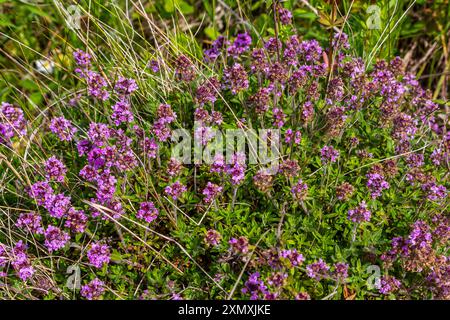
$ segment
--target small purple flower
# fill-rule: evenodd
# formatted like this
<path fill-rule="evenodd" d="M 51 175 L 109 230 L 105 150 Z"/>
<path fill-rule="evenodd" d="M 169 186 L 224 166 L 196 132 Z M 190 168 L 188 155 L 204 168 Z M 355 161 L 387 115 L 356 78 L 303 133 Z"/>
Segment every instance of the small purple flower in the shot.
<path fill-rule="evenodd" d="M 74 127 L 69 120 L 68 120 L 63 117 L 56 117 L 51 120 L 51 123 L 49 127 L 51 131 L 52 132 L 58 136 L 61 141 L 70 141 L 72 140 L 74 135 L 77 131 L 77 128 Z"/>
<path fill-rule="evenodd" d="M 28 193 L 29 193 L 30 197 L 34 198 L 37 204 L 40 205 L 44 205 L 46 201 L 46 200 L 49 196 L 53 195 L 53 190 L 49 183 L 45 181 L 40 181 L 35 183 L 31 186 L 31 187 Z"/>
<path fill-rule="evenodd" d="M 11 263 L 14 269 L 19 277 L 22 281 L 26 281 L 34 275 L 35 271 L 31 264 L 28 256 L 26 252 L 27 247 L 21 240 L 17 242 L 12 250 L 12 254 Z M 6 250 L 0 246 L 0 266 L 1 264 L 1 250 Z"/>
<path fill-rule="evenodd" d="M 327 276 L 328 276 L 329 271 L 330 267 L 321 259 L 318 260 L 318 261 L 308 265 L 306 268 L 307 274 L 309 277 L 318 281 Z"/>
<path fill-rule="evenodd" d="M 85 297 L 86 299 L 91 300 L 95 299 L 99 297 L 103 294 L 104 290 L 104 282 L 96 278 L 86 285 L 83 285 L 80 292 L 81 296 Z"/>
<path fill-rule="evenodd" d="M 205 197 L 204 199 L 205 203 L 211 203 L 216 197 L 216 196 L 222 192 L 223 188 L 217 185 L 210 182 L 208 182 L 207 185 L 202 192 L 202 193 Z"/>
<path fill-rule="evenodd" d="M 183 184 L 178 181 L 177 181 L 170 186 L 166 186 L 164 190 L 167 195 L 171 196 L 173 200 L 176 200 L 181 197 L 183 193 L 187 191 L 187 189 Z"/>
<path fill-rule="evenodd" d="M 111 131 L 106 124 L 102 123 L 90 123 L 88 132 L 88 136 L 90 140 L 94 145 L 99 147 L 104 146 L 111 135 Z"/>
<path fill-rule="evenodd" d="M 101 269 L 104 265 L 108 265 L 110 261 L 110 250 L 108 246 L 108 245 L 97 242 L 92 244 L 90 249 L 88 250 L 87 255 L 89 262 L 97 268 Z"/>
<path fill-rule="evenodd" d="M 121 76 L 119 76 L 119 78 L 116 83 L 114 87 L 114 90 L 120 95 L 129 95 L 133 92 L 139 89 L 134 79 L 128 79 Z"/>
<path fill-rule="evenodd" d="M 412 153 L 407 156 L 406 161 L 411 168 L 420 167 L 424 165 L 424 155 L 422 154 L 416 153 Z"/>
<path fill-rule="evenodd" d="M 12 105 L 6 102 L 2 102 L 0 108 L 0 144 L 4 142 L 8 142 L 13 136 L 18 135 L 18 136 L 26 134 L 26 130 L 27 122 L 24 117 L 24 113 L 20 108 L 16 108 Z"/>
<path fill-rule="evenodd" d="M 157 137 L 159 141 L 163 142 L 168 140 L 170 138 L 171 134 L 172 133 L 170 128 L 165 124 L 164 123 L 162 119 L 158 119 L 160 120 L 155 121 L 152 127 L 152 133 Z"/>
<path fill-rule="evenodd" d="M 228 45 L 229 45 L 229 42 L 223 36 L 219 36 L 212 44 L 212 47 L 204 51 L 205 61 L 208 62 L 212 62 L 216 60 L 219 56 L 221 54 L 221 50 Z"/>
<path fill-rule="evenodd" d="M 58 182 L 63 182 L 66 174 L 67 170 L 66 166 L 57 158 L 53 156 L 50 158 L 45 162 L 46 178 L 50 180 L 54 180 Z"/>
<path fill-rule="evenodd" d="M 223 72 L 223 80 L 225 87 L 230 89 L 235 96 L 238 92 L 245 90 L 249 87 L 249 82 L 247 73 L 243 66 L 237 63 L 230 67 L 226 67 Z"/>
<path fill-rule="evenodd" d="M 300 144 L 302 135 L 300 131 L 296 131 L 294 135 L 294 133 L 293 130 L 289 128 L 289 129 L 286 130 L 285 135 L 285 143 L 289 143 L 288 144 L 292 142 L 296 144 Z"/>
<path fill-rule="evenodd" d="M 235 40 L 231 46 L 229 46 L 227 50 L 229 54 L 235 58 L 239 56 L 243 53 L 249 50 L 252 40 L 251 36 L 246 32 L 244 33 L 238 34 Z"/>
<path fill-rule="evenodd" d="M 285 283 L 286 278 L 287 280 L 288 274 L 286 273 L 277 272 L 273 274 L 267 279 L 267 283 L 272 286 L 279 288 L 283 286 Z"/>
<path fill-rule="evenodd" d="M 443 152 L 443 150 L 439 148 L 435 148 L 430 156 L 430 158 L 433 164 L 437 166 L 441 165 L 443 163 L 450 161 L 449 154 L 448 152 Z"/>
<path fill-rule="evenodd" d="M 85 214 L 83 210 L 76 210 L 75 208 L 71 207 L 68 211 L 65 223 L 65 227 L 69 228 L 72 232 L 77 233 L 82 233 L 85 231 L 87 223 L 88 218 L 86 214 Z"/>
<path fill-rule="evenodd" d="M 389 189 L 390 185 L 389 184 L 380 173 L 369 173 L 365 176 L 368 178 L 367 185 L 371 193 L 371 197 L 374 199 L 380 196 L 381 196 L 383 190 L 385 189 Z"/>
<path fill-rule="evenodd" d="M 177 119 L 177 115 L 169 104 L 160 104 L 158 107 L 157 111 L 157 115 L 158 121 L 160 124 L 166 125 L 171 123 Z"/>
<path fill-rule="evenodd" d="M 184 55 L 181 55 L 176 59 L 175 64 L 175 73 L 178 78 L 185 82 L 188 82 L 193 81 L 196 75 L 195 68 L 193 64 L 189 58 Z"/>
<path fill-rule="evenodd" d="M 337 199 L 342 200 L 348 200 L 353 194 L 355 190 L 355 188 L 349 183 L 345 182 L 340 185 L 336 187 L 336 193 Z"/>
<path fill-rule="evenodd" d="M 280 256 L 287 259 L 290 261 L 291 265 L 295 267 L 298 266 L 302 265 L 305 259 L 304 258 L 302 254 L 298 253 L 296 249 L 292 249 L 287 250 L 282 250 Z"/>
<path fill-rule="evenodd" d="M 269 65 L 265 50 L 261 48 L 254 48 L 252 52 L 252 58 L 251 71 L 254 72 L 267 73 L 269 70 L 270 65 Z"/>
<path fill-rule="evenodd" d="M 167 172 L 169 176 L 173 177 L 178 176 L 181 172 L 183 168 L 183 166 L 181 162 L 178 159 L 171 157 L 167 165 Z"/>
<path fill-rule="evenodd" d="M 308 188 L 307 184 L 302 181 L 302 179 L 298 179 L 300 180 L 292 187 L 291 191 L 295 199 L 299 200 L 300 201 L 304 201 L 306 198 L 308 190 Z"/>
<path fill-rule="evenodd" d="M 258 92 L 249 98 L 249 102 L 255 109 L 256 113 L 260 114 L 264 114 L 269 108 L 270 100 L 270 89 L 265 87 L 261 88 L 259 88 Z"/>
<path fill-rule="evenodd" d="M 149 64 L 149 66 L 152 71 L 152 72 L 156 73 L 160 71 L 160 65 L 158 61 L 154 59 L 152 59 Z"/>
<path fill-rule="evenodd" d="M 232 157 L 231 162 L 228 166 L 227 164 L 226 171 L 228 175 L 230 175 L 231 179 L 231 183 L 234 185 L 238 185 L 244 180 L 245 176 L 245 171 L 246 167 L 245 162 L 245 154 L 238 153 L 234 153 Z"/>
<path fill-rule="evenodd" d="M 88 71 L 86 77 L 88 88 L 88 94 L 100 100 L 105 101 L 109 98 L 109 92 L 105 89 L 108 85 L 106 81 L 102 76 L 97 73 L 93 71 Z"/>
<path fill-rule="evenodd" d="M 219 243 L 221 239 L 221 236 L 219 232 L 213 229 L 209 229 L 206 233 L 205 239 L 204 239 L 207 244 L 213 246 L 217 246 Z"/>
<path fill-rule="evenodd" d="M 75 52 L 74 50 L 73 56 L 77 65 L 84 68 L 88 67 L 91 63 L 91 55 L 79 49 L 78 48 Z"/>
<path fill-rule="evenodd" d="M 295 300 L 311 300 L 310 295 L 306 292 L 300 292 L 296 295 Z"/>
<path fill-rule="evenodd" d="M 111 114 L 111 119 L 114 120 L 115 125 L 118 126 L 122 123 L 129 123 L 133 121 L 134 119 L 133 113 L 132 113 L 130 104 L 126 101 L 125 100 L 121 100 L 116 103 L 116 104 L 112 106 L 113 112 L 112 116 Z"/>
<path fill-rule="evenodd" d="M 17 227 L 31 233 L 43 234 L 44 230 L 42 226 L 42 218 L 38 213 L 34 212 L 28 212 L 24 213 L 21 213 L 18 218 L 16 224 Z"/>
<path fill-rule="evenodd" d="M 336 150 L 331 146 L 324 146 L 321 150 L 321 159 L 323 164 L 336 162 L 338 157 L 339 157 L 339 152 Z"/>
<path fill-rule="evenodd" d="M 196 93 L 196 101 L 202 106 L 208 102 L 212 104 L 216 101 L 220 88 L 220 84 L 219 80 L 215 77 L 214 77 L 207 79 L 197 88 Z"/>
<path fill-rule="evenodd" d="M 51 225 L 49 225 L 45 231 L 44 236 L 45 234 L 45 241 L 44 243 L 50 253 L 54 251 L 56 251 L 64 247 L 71 237 L 66 233 L 62 231 L 58 228 Z"/>
<path fill-rule="evenodd" d="M 288 10 L 280 6 L 278 9 L 278 12 L 280 21 L 283 25 L 287 25 L 291 23 L 292 19 L 292 13 Z"/>
<path fill-rule="evenodd" d="M 275 53 L 280 50 L 282 45 L 281 41 L 274 37 L 271 37 L 265 42 L 264 47 L 269 53 Z"/>
<path fill-rule="evenodd" d="M 311 121 L 313 119 L 314 113 L 314 107 L 312 103 L 313 102 L 307 101 L 303 104 L 302 109 L 302 119 L 307 122 Z"/>
<path fill-rule="evenodd" d="M 356 223 L 360 223 L 366 221 L 370 221 L 371 216 L 371 212 L 367 208 L 367 204 L 363 200 L 357 207 L 348 211 L 348 219 Z"/>
<path fill-rule="evenodd" d="M 158 149 L 158 145 L 154 138 L 151 138 L 145 137 L 143 141 L 141 141 L 141 147 L 146 155 L 149 157 L 147 158 L 156 158 Z"/>
<path fill-rule="evenodd" d="M 241 291 L 245 294 L 250 294 L 250 300 L 254 300 L 258 299 L 260 294 L 264 294 L 268 293 L 267 288 L 263 281 L 261 280 L 260 279 L 260 275 L 258 272 L 254 272 L 256 273 L 251 274 L 246 282 L 245 281 L 244 287 Z"/>
<path fill-rule="evenodd" d="M 284 114 L 283 110 L 279 108 L 275 108 L 272 110 L 274 122 L 273 123 L 274 126 L 280 128 L 283 126 L 286 120 L 286 114 Z"/>
<path fill-rule="evenodd" d="M 341 48 L 346 50 L 350 49 L 350 45 L 348 41 L 348 35 L 342 32 L 340 33 L 335 33 L 333 39 L 332 46 L 338 49 L 342 49 Z"/>
<path fill-rule="evenodd" d="M 7 263 L 8 259 L 7 250 L 6 246 L 4 244 L 0 243 L 0 268 L 4 267 Z"/>
<path fill-rule="evenodd" d="M 117 179 L 111 174 L 110 170 L 106 170 L 97 176 L 97 189 L 96 196 L 99 202 L 102 203 L 108 202 L 112 200 L 116 189 Z"/>
<path fill-rule="evenodd" d="M 52 194 L 47 196 L 44 204 L 45 208 L 49 211 L 50 216 L 60 219 L 66 215 L 71 207 L 71 198 L 63 194 L 59 194 L 55 195 Z"/>
<path fill-rule="evenodd" d="M 298 52 L 301 58 L 307 62 L 317 62 L 322 58 L 322 54 L 323 50 L 318 41 L 313 39 L 314 40 L 310 40 L 302 41 L 300 44 L 298 48 Z"/>
<path fill-rule="evenodd" d="M 334 270 L 333 275 L 334 273 L 335 278 L 341 281 L 345 281 L 348 277 L 348 273 L 349 265 L 346 263 L 339 262 L 334 264 Z"/>
<path fill-rule="evenodd" d="M 77 149 L 79 156 L 87 155 L 92 148 L 92 145 L 90 141 L 86 139 L 82 139 L 77 142 Z"/>
<path fill-rule="evenodd" d="M 223 155 L 221 154 L 216 154 L 214 158 L 210 168 L 210 172 L 222 173 L 225 169 L 226 168 L 225 159 Z"/>
<path fill-rule="evenodd" d="M 153 202 L 144 202 L 140 204 L 140 208 L 136 214 L 137 218 L 145 220 L 147 223 L 151 223 L 153 221 L 158 217 L 159 213 L 158 209 L 155 206 Z"/>
<path fill-rule="evenodd" d="M 379 291 L 382 294 L 386 295 L 392 292 L 397 290 L 401 285 L 400 281 L 395 278 L 396 277 L 388 276 L 384 276 L 380 278 Z"/>
<path fill-rule="evenodd" d="M 446 187 L 442 185 L 438 185 L 434 182 L 429 182 L 422 185 L 422 190 L 423 190 L 428 193 L 427 194 L 427 199 L 432 201 L 436 201 L 447 198 L 448 193 Z"/>
<path fill-rule="evenodd" d="M 230 247 L 233 252 L 239 254 L 244 254 L 248 252 L 248 244 L 249 246 L 248 240 L 246 237 L 242 236 L 237 239 L 235 238 L 231 238 L 229 241 Z"/>
<path fill-rule="evenodd" d="M 211 127 L 205 126 L 199 126 L 195 129 L 194 133 L 194 137 L 195 141 L 199 141 L 202 145 L 206 146 L 216 135 L 216 130 Z"/>

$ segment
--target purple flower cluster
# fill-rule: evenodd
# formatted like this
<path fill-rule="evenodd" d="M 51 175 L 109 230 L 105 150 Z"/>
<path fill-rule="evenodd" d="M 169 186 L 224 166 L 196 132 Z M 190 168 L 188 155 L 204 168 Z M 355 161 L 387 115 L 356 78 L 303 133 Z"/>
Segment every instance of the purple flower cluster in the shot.
<path fill-rule="evenodd" d="M 244 67 L 240 63 L 236 63 L 230 67 L 226 67 L 223 73 L 223 81 L 225 88 L 229 88 L 234 95 L 242 91 L 248 89 L 249 85 L 248 75 Z"/>
<path fill-rule="evenodd" d="M 125 100 L 121 100 L 116 103 L 116 104 L 112 106 L 113 112 L 113 113 L 110 118 L 114 120 L 115 125 L 119 126 L 122 123 L 130 123 L 134 121 L 134 117 L 129 102 Z"/>
<path fill-rule="evenodd" d="M 217 100 L 217 96 L 220 91 L 220 84 L 219 80 L 215 77 L 211 77 L 213 78 L 206 79 L 197 89 L 196 93 L 196 97 L 197 103 L 201 106 L 202 106 L 207 103 L 209 103 L 213 104 Z"/>
<path fill-rule="evenodd" d="M 390 185 L 380 173 L 368 173 L 366 176 L 368 180 L 367 182 L 367 186 L 370 190 L 372 199 L 374 199 L 380 196 L 381 196 L 383 190 L 388 189 L 389 189 Z"/>
<path fill-rule="evenodd" d="M 230 164 L 227 165 L 225 169 L 227 174 L 229 175 L 231 179 L 231 183 L 234 185 L 238 185 L 244 180 L 245 176 L 246 165 L 245 162 L 245 154 L 243 154 L 238 152 L 234 154 L 233 155 Z"/>
<path fill-rule="evenodd" d="M 308 190 L 308 188 L 307 184 L 302 181 L 302 179 L 298 179 L 300 180 L 291 188 L 291 191 L 295 199 L 300 201 L 304 201 L 306 198 Z"/>
<path fill-rule="evenodd" d="M 110 261 L 110 250 L 108 245 L 97 242 L 98 243 L 93 243 L 87 253 L 87 257 L 88 257 L 90 263 L 97 268 L 102 268 L 104 264 L 105 265 L 108 265 Z"/>
<path fill-rule="evenodd" d="M 438 185 L 434 182 L 428 182 L 422 185 L 422 190 L 426 192 L 427 194 L 427 199 L 433 201 L 438 201 L 444 199 L 448 196 L 448 193 L 446 187 L 442 185 Z"/>
<path fill-rule="evenodd" d="M 341 281 L 345 281 L 348 277 L 348 272 L 349 266 L 347 263 L 339 262 L 334 264 L 334 268 L 333 275 L 337 280 Z"/>
<path fill-rule="evenodd" d="M 19 108 L 16 108 L 12 105 L 6 102 L 2 102 L 0 108 L 0 144 L 7 144 L 13 136 L 21 136 L 26 134 L 26 130 L 27 122 L 24 117 L 23 111 Z"/>
<path fill-rule="evenodd" d="M 10 262 L 17 275 L 22 281 L 26 281 L 32 277 L 35 273 L 35 268 L 31 264 L 30 258 L 27 253 L 27 247 L 25 243 L 21 240 L 15 244 L 13 248 L 8 248 L 5 244 L 0 243 L 0 268 L 4 267 Z"/>
<path fill-rule="evenodd" d="M 208 182 L 206 186 L 203 190 L 202 193 L 205 197 L 204 199 L 205 203 L 211 203 L 217 196 L 217 195 L 221 193 L 223 189 L 222 187 L 217 185 L 210 182 Z"/>
<path fill-rule="evenodd" d="M 87 71 L 86 75 L 86 79 L 88 87 L 88 92 L 91 96 L 100 100 L 105 101 L 109 99 L 110 95 L 108 91 L 106 89 L 108 85 L 107 81 L 99 74 L 97 72 L 91 71 Z"/>
<path fill-rule="evenodd" d="M 338 157 L 339 157 L 339 152 L 336 150 L 331 146 L 324 146 L 321 150 L 321 159 L 323 164 L 332 163 L 336 162 Z"/>
<path fill-rule="evenodd" d="M 254 272 L 256 273 L 251 274 L 246 282 L 245 281 L 244 287 L 241 291 L 245 294 L 250 294 L 250 298 L 251 300 L 255 300 L 259 299 L 261 294 L 264 295 L 268 293 L 267 288 L 267 287 L 264 283 L 264 281 L 260 279 L 260 275 L 259 272 Z"/>
<path fill-rule="evenodd" d="M 232 45 L 229 46 L 227 50 L 228 54 L 229 54 L 235 58 L 239 57 L 241 55 L 245 52 L 249 50 L 252 40 L 251 36 L 246 32 L 244 33 L 238 34 Z"/>
<path fill-rule="evenodd" d="M 353 186 L 349 183 L 345 182 L 337 187 L 336 188 L 336 193 L 337 199 L 342 200 L 348 200 L 353 194 L 355 190 Z"/>
<path fill-rule="evenodd" d="M 83 210 L 76 210 L 76 209 L 72 207 L 68 210 L 67 214 L 66 219 L 64 226 L 68 228 L 74 233 L 83 233 L 85 230 L 87 225 L 88 219 L 88 217 Z"/>
<path fill-rule="evenodd" d="M 249 243 L 247 238 L 243 236 L 242 236 L 237 239 L 235 238 L 231 238 L 229 241 L 230 247 L 233 253 L 240 254 L 244 254 L 248 253 L 248 249 Z"/>
<path fill-rule="evenodd" d="M 378 287 L 380 293 L 386 295 L 391 293 L 399 289 L 401 285 L 400 281 L 395 278 L 396 277 L 390 276 L 382 276 L 380 280 L 379 287 L 379 289 Z"/>
<path fill-rule="evenodd" d="M 53 190 L 49 183 L 45 181 L 40 181 L 33 184 L 28 191 L 29 196 L 35 199 L 36 203 L 39 205 L 44 205 L 49 197 L 53 195 Z"/>
<path fill-rule="evenodd" d="M 121 96 L 127 96 L 138 89 L 138 85 L 136 83 L 134 79 L 128 79 L 121 76 L 120 76 L 116 83 L 114 87 L 115 92 Z"/>
<path fill-rule="evenodd" d="M 82 286 L 80 293 L 83 297 L 89 300 L 93 300 L 99 298 L 103 293 L 105 289 L 104 288 L 104 282 L 96 278 L 87 284 Z"/>
<path fill-rule="evenodd" d="M 74 51 L 73 56 L 75 61 L 78 66 L 84 69 L 90 66 L 91 62 L 91 58 L 92 58 L 90 54 L 83 51 L 79 49 L 78 49 Z"/>
<path fill-rule="evenodd" d="M 164 190 L 167 195 L 171 197 L 172 197 L 173 200 L 176 200 L 182 196 L 187 190 L 186 186 L 183 185 L 180 181 L 176 181 L 176 182 L 169 186 L 166 186 Z"/>
<path fill-rule="evenodd" d="M 280 252 L 280 256 L 283 258 L 287 259 L 292 267 L 296 267 L 302 265 L 305 259 L 304 259 L 303 255 L 299 253 L 296 249 L 291 249 L 287 250 L 283 250 Z"/>
<path fill-rule="evenodd" d="M 19 228 L 31 233 L 41 234 L 45 233 L 42 224 L 42 217 L 36 212 L 27 212 L 25 213 L 21 213 L 18 218 L 16 222 L 16 226 Z"/>
<path fill-rule="evenodd" d="M 176 59 L 175 64 L 175 73 L 177 77 L 181 80 L 185 82 L 189 82 L 193 80 L 195 77 L 195 69 L 193 64 L 189 58 L 184 55 L 181 55 Z"/>
<path fill-rule="evenodd" d="M 49 225 L 45 231 L 44 234 L 45 238 L 45 242 L 44 243 L 50 253 L 54 251 L 56 251 L 64 247 L 71 237 L 66 233 L 55 226 Z"/>
<path fill-rule="evenodd" d="M 158 217 L 159 213 L 159 211 L 155 206 L 153 202 L 144 202 L 140 204 L 140 208 L 137 213 L 136 216 L 137 218 L 145 220 L 147 223 L 151 223 L 153 221 Z"/>
<path fill-rule="evenodd" d="M 292 13 L 288 10 L 280 6 L 279 5 L 278 12 L 278 13 L 280 21 L 283 25 L 287 25 L 291 23 L 292 19 Z"/>
<path fill-rule="evenodd" d="M 315 262 L 308 265 L 307 264 L 306 270 L 307 274 L 309 277 L 318 281 L 329 276 L 329 272 L 330 268 L 322 259 L 319 259 L 319 260 Z"/>
<path fill-rule="evenodd" d="M 53 180 L 59 182 L 63 182 L 66 174 L 67 170 L 66 166 L 60 160 L 54 156 L 50 157 L 45 163 L 46 177 L 49 180 Z"/>
<path fill-rule="evenodd" d="M 56 117 L 51 120 L 51 123 L 49 127 L 51 131 L 52 132 L 58 136 L 61 141 L 70 141 L 72 140 L 74 135 L 77 131 L 77 128 L 74 127 L 69 120 L 68 120 L 63 117 Z"/>
<path fill-rule="evenodd" d="M 171 136 L 171 131 L 168 125 L 174 121 L 175 121 L 177 117 L 176 113 L 172 110 L 171 106 L 167 104 L 160 104 L 157 110 L 157 120 L 153 123 L 152 133 L 162 142 L 167 140 Z"/>
<path fill-rule="evenodd" d="M 212 246 L 216 246 L 220 243 L 221 237 L 220 233 L 217 231 L 213 229 L 209 229 L 206 233 L 205 237 L 205 241 L 208 245 Z"/>
<path fill-rule="evenodd" d="M 222 36 L 220 36 L 214 41 L 213 42 L 211 48 L 205 50 L 204 52 L 205 60 L 208 62 L 212 62 L 216 60 L 219 56 L 221 54 L 221 50 L 230 43 Z"/>
<path fill-rule="evenodd" d="M 371 215 L 371 211 L 367 208 L 367 204 L 363 200 L 357 207 L 348 211 L 348 219 L 356 223 L 360 223 L 366 221 L 370 221 Z"/>

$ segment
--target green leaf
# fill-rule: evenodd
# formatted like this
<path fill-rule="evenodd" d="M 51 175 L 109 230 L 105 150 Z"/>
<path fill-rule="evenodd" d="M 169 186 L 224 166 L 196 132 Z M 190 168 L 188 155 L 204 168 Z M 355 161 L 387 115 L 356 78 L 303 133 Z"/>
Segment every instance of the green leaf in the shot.
<path fill-rule="evenodd" d="M 207 36 L 212 40 L 214 40 L 219 36 L 219 32 L 213 27 L 206 27 L 204 31 Z"/>

